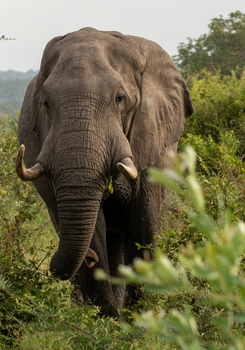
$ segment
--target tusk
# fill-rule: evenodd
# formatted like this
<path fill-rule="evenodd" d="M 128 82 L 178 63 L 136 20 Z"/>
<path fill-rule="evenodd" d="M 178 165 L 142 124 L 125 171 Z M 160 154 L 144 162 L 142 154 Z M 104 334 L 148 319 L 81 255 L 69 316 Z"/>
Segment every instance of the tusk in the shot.
<path fill-rule="evenodd" d="M 122 159 L 120 163 L 119 161 L 116 166 L 117 166 L 118 171 L 124 175 L 127 179 L 135 179 L 137 176 L 137 170 L 131 158 L 129 157 L 125 157 L 127 158 Z"/>
<path fill-rule="evenodd" d="M 94 266 L 99 260 L 99 259 L 96 253 L 90 248 L 89 248 L 84 261 L 85 265 L 90 268 Z"/>
<path fill-rule="evenodd" d="M 19 178 L 25 181 L 31 181 L 36 179 L 40 177 L 44 174 L 44 170 L 41 164 L 39 163 L 35 164 L 32 168 L 28 169 L 26 169 L 23 163 L 23 159 L 25 150 L 25 146 L 23 145 L 21 145 L 18 152 L 16 160 L 16 171 Z"/>

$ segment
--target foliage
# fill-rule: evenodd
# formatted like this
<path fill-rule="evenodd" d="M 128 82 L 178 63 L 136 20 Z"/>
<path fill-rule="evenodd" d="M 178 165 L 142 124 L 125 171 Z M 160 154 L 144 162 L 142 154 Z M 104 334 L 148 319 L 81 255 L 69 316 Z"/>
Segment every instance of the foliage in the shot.
<path fill-rule="evenodd" d="M 198 39 L 187 38 L 187 43 L 181 43 L 178 47 L 178 54 L 173 58 L 185 78 L 191 75 L 195 75 L 205 68 L 210 72 L 214 72 L 219 69 L 220 69 L 222 75 L 229 75 L 232 70 L 236 71 L 238 77 L 239 77 L 245 64 L 245 15 L 239 11 L 237 11 L 230 14 L 226 20 L 222 16 L 212 19 L 209 25 L 209 32 L 200 36 Z"/>
<path fill-rule="evenodd" d="M 179 310 L 175 307 L 168 312 L 161 307 L 157 310 L 144 312 L 136 317 L 136 324 L 141 327 L 152 330 L 167 343 L 175 344 L 182 349 L 244 349 L 245 345 L 244 337 L 245 303 L 245 284 L 243 266 L 240 261 L 245 252 L 245 225 L 241 221 L 233 227 L 232 220 L 229 210 L 224 210 L 221 204 L 220 216 L 222 224 L 215 222 L 207 212 L 205 206 L 205 199 L 198 180 L 195 174 L 195 153 L 189 145 L 182 154 L 181 159 L 175 163 L 175 171 L 170 171 L 161 172 L 155 169 L 148 170 L 153 181 L 166 186 L 177 192 L 179 197 L 179 204 L 190 220 L 203 237 L 202 244 L 195 246 L 191 241 L 178 254 L 178 264 L 172 263 L 166 256 L 158 254 L 157 260 L 151 262 L 135 259 L 133 267 L 120 266 L 120 273 L 128 283 L 144 283 L 146 290 L 152 293 L 160 292 L 167 293 L 173 291 L 190 295 L 190 303 Z M 206 320 L 208 329 L 212 330 L 215 335 L 214 339 L 207 341 L 198 327 L 200 301 L 200 300 L 208 306 L 209 310 L 214 310 L 212 316 Z M 201 290 L 192 283 L 195 278 L 204 281 L 209 287 Z"/>
<path fill-rule="evenodd" d="M 221 76 L 221 72 L 217 71 L 213 74 L 204 70 L 199 74 L 191 79 L 191 94 L 194 106 L 194 114 L 190 116 L 187 122 L 183 138 L 185 138 L 187 134 L 200 135 L 204 138 L 211 137 L 216 143 L 221 141 L 221 135 L 233 130 L 236 137 L 240 142 L 240 148 L 236 151 L 242 156 L 245 152 L 245 140 L 244 136 L 245 132 L 245 69 L 242 74 L 239 80 L 234 72 L 229 76 Z"/>
<path fill-rule="evenodd" d="M 229 209 L 232 216 L 232 220 L 235 222 L 245 218 L 245 191 L 244 187 L 245 177 L 245 170 L 244 163 L 237 154 L 240 147 L 240 142 L 236 138 L 233 131 L 220 134 L 220 142 L 216 143 L 210 135 L 206 140 L 199 135 L 188 134 L 183 143 L 186 144 L 192 145 L 197 154 L 197 169 L 199 174 L 199 178 L 204 193 L 206 204 L 206 208 L 210 215 L 216 220 L 218 219 L 219 211 L 219 204 L 222 200 L 225 209 Z"/>
<path fill-rule="evenodd" d="M 198 177 L 204 193 L 207 210 L 214 220 L 218 220 L 221 199 L 225 208 L 230 210 L 232 214 L 232 219 L 234 223 L 239 220 L 244 220 L 244 156 L 245 151 L 244 142 L 244 118 L 245 114 L 244 95 L 245 88 L 244 83 L 244 72 L 239 80 L 235 75 L 222 77 L 219 71 L 213 74 L 204 70 L 200 74 L 193 78 L 190 90 L 194 105 L 194 114 L 187 120 L 185 132 L 179 143 L 179 150 L 182 151 L 185 145 L 191 144 L 197 154 L 197 167 Z M 176 259 L 176 254 L 181 246 L 191 241 L 195 244 L 199 244 L 202 237 L 188 218 L 178 207 L 175 201 L 175 195 L 170 193 L 165 207 L 163 227 L 165 234 L 161 236 L 158 245 L 161 249 L 171 260 Z"/>
<path fill-rule="evenodd" d="M 10 340 L 8 334 L 19 328 L 19 323 L 33 319 L 29 313 L 24 311 L 19 307 L 18 298 L 24 295 L 31 297 L 36 297 L 40 294 L 44 282 L 43 271 L 39 269 L 42 263 L 40 257 L 44 252 L 40 245 L 43 240 L 42 238 L 44 227 L 47 223 L 40 223 L 40 228 L 37 233 L 37 228 L 32 226 L 32 221 L 36 219 L 40 220 L 41 218 L 39 213 L 42 212 L 42 203 L 33 189 L 32 185 L 20 182 L 16 177 L 14 166 L 16 153 L 18 145 L 16 129 L 17 125 L 16 119 L 7 116 L 1 118 L 0 139 L 1 141 L 0 148 L 0 237 L 2 243 L 0 249 L 0 276 L 2 283 L 0 295 L 0 320 L 2 339 Z M 6 292 L 6 290 L 11 290 L 13 295 Z M 35 241 L 40 238 L 40 243 Z M 5 285 L 8 286 L 5 291 Z"/>

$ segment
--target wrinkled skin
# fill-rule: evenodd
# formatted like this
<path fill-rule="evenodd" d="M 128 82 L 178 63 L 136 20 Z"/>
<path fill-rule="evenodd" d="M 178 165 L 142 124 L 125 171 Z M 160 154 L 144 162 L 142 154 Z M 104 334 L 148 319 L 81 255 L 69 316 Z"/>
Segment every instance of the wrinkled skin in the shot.
<path fill-rule="evenodd" d="M 153 238 L 159 231 L 162 210 L 164 199 L 164 189 L 147 181 L 147 167 L 152 166 L 163 169 L 169 166 L 168 157 L 168 150 L 176 150 L 178 141 L 182 134 L 187 117 L 193 113 L 192 103 L 186 84 L 168 54 L 156 44 L 145 39 L 131 36 L 125 36 L 116 32 L 103 32 L 90 28 L 86 28 L 52 40 L 45 47 L 39 74 L 29 83 L 22 108 L 19 124 L 19 143 L 25 145 L 25 164 L 29 168 L 37 164 L 42 170 L 33 183 L 46 204 L 54 226 L 59 235 L 59 246 L 51 261 L 50 268 L 52 273 L 64 279 L 71 279 L 75 287 L 75 291 L 81 293 L 84 300 L 90 300 L 100 306 L 103 314 L 117 317 L 124 300 L 137 300 L 135 286 L 117 287 L 94 279 L 94 270 L 99 267 L 104 269 L 109 275 L 116 276 L 118 264 L 131 264 L 135 257 L 143 257 L 143 251 L 136 248 L 135 241 L 144 246 L 153 243 Z M 119 172 L 117 164 L 125 159 L 133 163 L 137 170 L 137 178 L 129 179 Z M 109 193 L 108 184 L 112 176 L 114 193 Z M 99 258 L 94 260 L 88 255 L 89 250 Z"/>

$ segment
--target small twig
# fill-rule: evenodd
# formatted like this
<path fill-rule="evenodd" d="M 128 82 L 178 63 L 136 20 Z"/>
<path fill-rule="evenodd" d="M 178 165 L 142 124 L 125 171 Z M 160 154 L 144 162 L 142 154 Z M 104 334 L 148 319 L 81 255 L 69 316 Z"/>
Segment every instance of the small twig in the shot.
<path fill-rule="evenodd" d="M 75 336 L 73 336 L 69 338 L 68 339 L 66 343 L 67 346 L 69 342 L 69 341 L 74 338 L 79 337 L 77 335 Z"/>
<path fill-rule="evenodd" d="M 85 341 L 86 343 L 89 348 L 89 349 L 93 350 L 90 346 L 86 340 Z"/>
<path fill-rule="evenodd" d="M 39 264 L 37 268 L 38 270 L 40 267 L 49 255 L 50 255 L 51 251 L 50 249 Z"/>
<path fill-rule="evenodd" d="M 36 238 L 32 244 L 33 247 L 39 239 L 41 235 L 44 230 L 44 226 L 38 233 L 37 237 Z M 25 252 L 24 250 L 24 254 L 27 254 L 29 250 L 29 246 L 28 248 Z M 46 224 L 47 224 L 51 221 L 47 221 Z M 38 252 L 41 248 L 41 247 L 37 250 Z M 37 253 L 35 253 L 34 257 L 35 257 Z"/>

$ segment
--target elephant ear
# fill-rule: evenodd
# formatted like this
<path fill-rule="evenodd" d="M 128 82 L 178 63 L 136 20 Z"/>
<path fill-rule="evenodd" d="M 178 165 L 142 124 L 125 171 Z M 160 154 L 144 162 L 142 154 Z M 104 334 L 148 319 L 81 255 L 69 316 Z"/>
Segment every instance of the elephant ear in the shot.
<path fill-rule="evenodd" d="M 138 170 L 141 170 L 153 165 L 159 160 L 165 147 L 169 147 L 178 141 L 183 133 L 186 120 L 193 112 L 193 107 L 189 91 L 187 86 L 179 71 L 167 53 L 159 46 L 153 42 L 147 41 L 148 45 L 147 50 L 138 49 L 140 53 L 145 52 L 145 67 L 142 74 L 140 103 L 135 114 L 129 137 L 131 147 L 134 161 Z"/>

